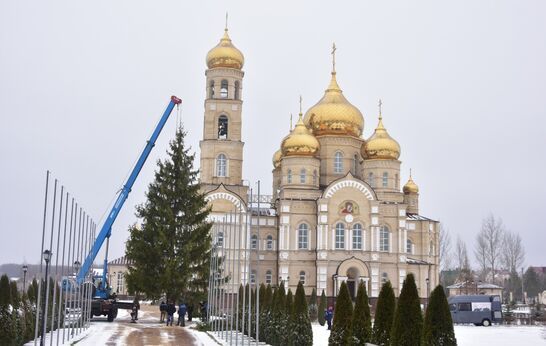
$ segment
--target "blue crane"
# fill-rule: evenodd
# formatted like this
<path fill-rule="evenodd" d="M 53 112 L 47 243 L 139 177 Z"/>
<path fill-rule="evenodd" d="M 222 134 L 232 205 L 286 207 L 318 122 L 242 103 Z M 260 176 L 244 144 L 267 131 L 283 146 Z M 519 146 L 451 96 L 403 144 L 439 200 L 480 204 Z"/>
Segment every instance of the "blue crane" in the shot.
<path fill-rule="evenodd" d="M 175 96 L 172 96 L 170 102 L 145 147 L 126 182 L 120 192 L 97 237 L 92 247 L 83 264 L 79 270 L 76 277 L 76 282 L 79 286 L 83 283 L 87 274 L 91 268 L 95 259 L 105 240 L 107 241 L 107 247 L 102 277 L 102 286 L 97 288 L 93 298 L 106 299 L 110 299 L 110 293 L 107 287 L 107 272 L 108 244 L 111 233 L 112 227 L 128 196 L 141 170 L 157 140 L 174 107 L 180 104 L 181 100 Z"/>

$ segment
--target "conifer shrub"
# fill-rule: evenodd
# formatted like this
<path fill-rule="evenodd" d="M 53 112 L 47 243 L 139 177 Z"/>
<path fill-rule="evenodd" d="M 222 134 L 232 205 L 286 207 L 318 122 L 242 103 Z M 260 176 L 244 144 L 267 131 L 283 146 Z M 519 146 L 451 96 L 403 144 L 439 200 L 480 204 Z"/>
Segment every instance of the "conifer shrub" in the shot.
<path fill-rule="evenodd" d="M 391 332 L 390 344 L 393 346 L 412 346 L 419 345 L 421 341 L 423 329 L 423 317 L 421 311 L 418 293 L 413 274 L 408 274 L 404 281 L 398 301 Z"/>
<path fill-rule="evenodd" d="M 353 345 L 361 345 L 363 346 L 367 343 L 371 342 L 371 317 L 367 293 L 364 283 L 361 281 L 358 287 L 352 322 L 352 331 Z"/>
<path fill-rule="evenodd" d="M 17 327 L 16 322 L 13 317 L 11 312 L 12 308 L 11 303 L 11 291 L 10 284 L 8 276 L 4 274 L 0 279 L 0 345 L 11 345 L 13 341 L 16 337 Z"/>
<path fill-rule="evenodd" d="M 387 281 L 382 287 L 378 299 L 375 312 L 375 316 L 372 331 L 372 343 L 381 346 L 386 346 L 390 344 L 390 337 L 395 311 L 395 295 L 390 281 Z"/>
<path fill-rule="evenodd" d="M 330 346 L 337 345 L 341 346 L 350 345 L 351 341 L 352 327 L 352 321 L 353 309 L 349 291 L 345 282 L 342 282 L 336 302 L 334 312 L 332 329 L 330 334 L 329 341 L 328 340 Z"/>
<path fill-rule="evenodd" d="M 452 319 L 447 299 L 442 286 L 438 285 L 432 292 L 430 297 L 425 316 L 423 331 L 423 346 L 456 346 L 457 342 L 455 337 Z"/>
<path fill-rule="evenodd" d="M 293 308 L 291 319 L 292 328 L 290 330 L 291 335 L 290 338 L 291 345 L 304 346 L 311 346 L 313 343 L 313 335 L 305 293 L 302 282 L 299 282 L 296 291 Z"/>
<path fill-rule="evenodd" d="M 264 284 L 262 284 L 264 283 L 260 284 L 259 293 L 259 340 L 261 341 L 265 341 L 266 318 L 267 313 L 266 294 L 266 288 Z"/>
<path fill-rule="evenodd" d="M 269 343 L 274 346 L 282 346 L 283 335 L 285 331 L 285 327 L 287 318 L 285 313 L 286 301 L 284 285 L 282 283 L 275 291 L 272 307 L 272 332 L 270 338 Z"/>
<path fill-rule="evenodd" d="M 293 295 L 291 289 L 289 288 L 287 293 L 285 302 L 284 321 L 282 326 L 281 335 L 281 341 L 280 345 L 291 345 L 291 341 L 290 336 L 292 335 L 288 332 L 292 329 L 292 324 L 291 317 L 293 309 Z"/>
<path fill-rule="evenodd" d="M 318 307 L 318 321 L 321 326 L 324 326 L 326 321 L 325 322 L 325 317 L 324 315 L 325 311 L 327 308 L 327 301 L 326 296 L 324 290 L 322 290 L 322 291 L 319 304 Z"/>

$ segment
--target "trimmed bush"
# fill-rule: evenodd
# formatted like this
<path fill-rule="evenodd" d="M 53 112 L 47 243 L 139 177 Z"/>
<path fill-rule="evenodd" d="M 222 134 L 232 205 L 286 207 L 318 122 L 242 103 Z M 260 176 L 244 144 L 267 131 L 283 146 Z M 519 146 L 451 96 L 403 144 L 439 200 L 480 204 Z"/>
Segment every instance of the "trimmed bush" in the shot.
<path fill-rule="evenodd" d="M 371 326 L 371 317 L 368 299 L 365 286 L 363 282 L 361 281 L 358 288 L 352 322 L 352 331 L 353 345 L 360 345 L 364 346 L 366 343 L 371 342 L 371 335 L 372 331 Z"/>
<path fill-rule="evenodd" d="M 309 317 L 311 321 L 312 322 L 313 322 L 317 321 L 318 315 L 319 309 L 318 311 L 317 298 L 317 293 L 315 288 L 313 288 L 309 303 Z"/>
<path fill-rule="evenodd" d="M 423 317 L 421 311 L 418 293 L 413 274 L 408 274 L 404 281 L 401 293 L 398 302 L 393 322 L 390 343 L 393 346 L 412 346 L 419 345 L 421 341 L 423 329 Z"/>
<path fill-rule="evenodd" d="M 292 328 L 290 330 L 291 335 L 290 338 L 290 344 L 296 346 L 311 346 L 313 343 L 313 336 L 311 324 L 303 285 L 300 281 L 296 290 L 296 291 L 291 320 L 291 324 Z"/>
<path fill-rule="evenodd" d="M 395 311 L 395 295 L 390 281 L 387 281 L 382 287 L 378 299 L 375 312 L 375 316 L 372 331 L 372 343 L 381 346 L 386 346 L 390 344 L 390 337 Z"/>
<path fill-rule="evenodd" d="M 327 308 L 327 301 L 326 296 L 324 290 L 322 290 L 322 291 L 318 308 L 318 321 L 321 326 L 324 326 L 326 321 L 325 322 L 325 318 L 324 314 Z"/>
<path fill-rule="evenodd" d="M 353 309 L 349 291 L 345 282 L 342 282 L 335 306 L 332 329 L 328 341 L 330 345 L 339 345 L 341 346 L 350 345 L 351 339 L 352 319 Z"/>
<path fill-rule="evenodd" d="M 442 286 L 438 285 L 432 292 L 430 297 L 425 316 L 422 346 L 456 346 L 457 342 L 455 337 L 452 319 L 447 299 Z"/>

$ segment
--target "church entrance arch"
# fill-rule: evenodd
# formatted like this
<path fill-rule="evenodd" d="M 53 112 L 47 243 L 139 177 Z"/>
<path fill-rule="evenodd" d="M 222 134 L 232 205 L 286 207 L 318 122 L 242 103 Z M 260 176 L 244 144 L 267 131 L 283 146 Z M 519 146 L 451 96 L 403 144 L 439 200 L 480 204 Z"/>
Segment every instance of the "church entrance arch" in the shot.
<path fill-rule="evenodd" d="M 364 282 L 367 292 L 369 292 L 369 270 L 365 262 L 354 257 L 347 259 L 340 263 L 334 276 L 334 286 L 335 290 L 334 294 L 337 296 L 342 282 L 346 283 L 348 287 L 351 298 L 354 300 L 357 292 L 360 281 Z"/>

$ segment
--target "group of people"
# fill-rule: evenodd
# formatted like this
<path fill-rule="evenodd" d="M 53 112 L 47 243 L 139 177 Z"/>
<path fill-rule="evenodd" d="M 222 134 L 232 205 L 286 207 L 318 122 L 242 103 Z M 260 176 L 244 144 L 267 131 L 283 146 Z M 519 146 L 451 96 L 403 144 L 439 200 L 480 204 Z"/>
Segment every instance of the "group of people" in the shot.
<path fill-rule="evenodd" d="M 160 312 L 160 323 L 166 322 L 166 326 L 172 326 L 174 321 L 174 317 L 175 313 L 178 313 L 178 317 L 177 326 L 185 327 L 185 323 L 186 313 L 188 316 L 188 321 L 191 322 L 193 317 L 194 306 L 190 303 L 186 304 L 182 301 L 178 306 L 178 311 L 173 301 L 168 301 L 166 304 L 163 300 L 159 306 Z M 202 316 L 206 316 L 206 302 L 200 302 L 201 314 Z"/>

